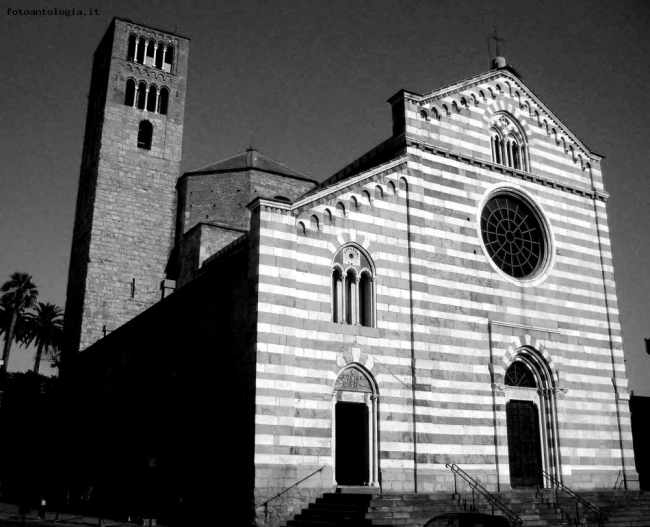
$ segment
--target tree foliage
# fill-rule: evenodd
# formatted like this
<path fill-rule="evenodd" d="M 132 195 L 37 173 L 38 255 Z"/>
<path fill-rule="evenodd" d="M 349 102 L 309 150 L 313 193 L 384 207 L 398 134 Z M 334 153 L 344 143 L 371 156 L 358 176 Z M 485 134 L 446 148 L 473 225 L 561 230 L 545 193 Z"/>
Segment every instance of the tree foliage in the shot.
<path fill-rule="evenodd" d="M 38 291 L 29 274 L 17 272 L 11 275 L 9 280 L 4 283 L 0 288 L 1 297 L 0 302 L 3 308 L 3 331 L 5 338 L 5 342 L 3 354 L 3 361 L 1 371 L 6 373 L 13 340 L 17 340 L 18 334 L 16 331 L 19 319 L 26 309 L 33 307 L 36 302 L 38 295 Z"/>
<path fill-rule="evenodd" d="M 49 355 L 57 364 L 63 338 L 63 312 L 62 308 L 53 304 L 39 302 L 33 312 L 25 313 L 24 317 L 22 341 L 26 345 L 31 345 L 33 342 L 37 347 L 34 367 L 33 371 L 38 374 L 43 354 Z"/>

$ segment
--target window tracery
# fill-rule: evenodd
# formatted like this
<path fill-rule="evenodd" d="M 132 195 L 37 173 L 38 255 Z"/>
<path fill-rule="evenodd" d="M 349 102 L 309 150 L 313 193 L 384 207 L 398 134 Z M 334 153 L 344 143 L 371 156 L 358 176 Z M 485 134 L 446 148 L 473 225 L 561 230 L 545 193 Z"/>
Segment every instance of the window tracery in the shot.
<path fill-rule="evenodd" d="M 335 256 L 332 266 L 332 322 L 369 327 L 375 327 L 375 294 L 373 264 L 369 257 L 359 248 L 354 245 L 346 245 L 339 250 Z"/>
<path fill-rule="evenodd" d="M 530 167 L 528 153 L 528 147 L 524 140 L 524 135 L 512 118 L 503 114 L 496 115 L 496 117 L 490 129 L 492 159 L 495 163 L 519 170 L 530 171 Z"/>

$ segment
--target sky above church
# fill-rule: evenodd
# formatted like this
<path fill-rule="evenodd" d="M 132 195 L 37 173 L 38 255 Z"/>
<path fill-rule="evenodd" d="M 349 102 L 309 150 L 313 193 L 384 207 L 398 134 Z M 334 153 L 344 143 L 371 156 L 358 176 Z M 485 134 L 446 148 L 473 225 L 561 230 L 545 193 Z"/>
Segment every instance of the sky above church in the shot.
<path fill-rule="evenodd" d="M 32 274 L 40 290 L 40 300 L 64 305 L 74 214 L 93 53 L 114 15 L 191 37 L 191 43 L 182 168 L 183 172 L 241 152 L 251 142 L 263 153 L 321 181 L 391 135 L 390 107 L 385 100 L 402 88 L 423 93 L 488 70 L 486 39 L 496 23 L 505 41 L 500 50 L 541 100 L 592 150 L 604 156 L 605 189 L 610 193 L 608 212 L 630 388 L 638 395 L 650 396 L 650 357 L 645 354 L 643 338 L 650 334 L 650 176 L 643 158 L 650 143 L 650 30 L 650 3 L 645 0 L 544 0 L 352 0 L 198 1 L 186 4 L 164 0 L 139 3 L 123 0 L 97 2 L 2 0 L 0 38 L 2 77 L 0 81 L 0 283 L 16 270 Z M 18 9 L 94 10 L 92 15 L 26 16 L 12 13 Z M 15 348 L 9 365 L 12 370 L 30 368 L 34 351 Z"/>

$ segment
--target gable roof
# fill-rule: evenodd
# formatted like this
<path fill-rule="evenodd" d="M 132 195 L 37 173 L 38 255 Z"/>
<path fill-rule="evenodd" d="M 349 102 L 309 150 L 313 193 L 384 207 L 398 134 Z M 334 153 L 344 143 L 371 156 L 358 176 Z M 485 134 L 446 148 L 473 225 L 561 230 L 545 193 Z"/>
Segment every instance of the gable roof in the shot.
<path fill-rule="evenodd" d="M 539 98 L 515 70 L 509 66 L 505 66 L 488 71 L 467 79 L 462 80 L 421 95 L 416 93 L 402 90 L 392 97 L 389 102 L 401 95 L 417 101 L 422 105 L 433 103 L 446 97 L 456 94 L 460 96 L 471 92 L 466 91 L 474 87 L 479 90 L 481 84 L 494 80 L 499 77 L 505 77 L 507 81 L 513 85 L 513 89 L 522 91 L 534 104 L 540 110 L 541 120 L 545 116 L 555 122 L 565 135 L 569 137 L 585 154 L 600 160 L 604 157 L 591 149 L 574 133 L 564 124 L 556 113 L 550 110 L 546 104 Z"/>
<path fill-rule="evenodd" d="M 257 149 L 250 147 L 244 152 L 228 158 L 215 162 L 185 173 L 181 177 L 189 175 L 224 173 L 247 170 L 255 170 L 312 182 L 317 184 L 317 181 L 291 168 L 260 153 Z"/>

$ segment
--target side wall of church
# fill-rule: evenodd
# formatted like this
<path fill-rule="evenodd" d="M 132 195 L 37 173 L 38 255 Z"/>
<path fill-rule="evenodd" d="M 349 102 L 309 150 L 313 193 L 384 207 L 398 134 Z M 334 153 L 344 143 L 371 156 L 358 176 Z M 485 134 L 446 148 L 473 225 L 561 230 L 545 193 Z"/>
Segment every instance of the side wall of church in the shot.
<path fill-rule="evenodd" d="M 419 112 L 405 117 L 409 155 L 330 187 L 293 207 L 263 201 L 253 214 L 259 216 L 258 356 L 255 435 L 256 493 L 258 505 L 312 473 L 317 473 L 258 511 L 259 522 L 273 525 L 294 513 L 315 494 L 334 488 L 337 475 L 335 430 L 336 380 L 343 369 L 354 365 L 374 379 L 377 387 L 376 436 L 378 483 L 384 492 L 427 492 L 453 489 L 453 476 L 445 464 L 456 463 L 488 488 L 504 490 L 511 487 L 506 410 L 508 400 L 532 400 L 538 407 L 543 468 L 574 489 L 612 488 L 622 468 L 634 473 L 626 378 L 605 206 L 600 169 L 595 163 L 590 172 L 577 169 L 572 158 L 550 153 L 554 146 L 532 126 L 525 127 L 532 169 L 526 174 L 491 163 L 487 127 L 491 102 L 473 111 L 463 126 L 461 118 L 450 116 L 435 142 L 428 138 L 430 129 L 418 123 Z M 537 205 L 547 221 L 553 240 L 550 269 L 544 278 L 526 286 L 503 278 L 491 265 L 480 241 L 480 203 L 498 186 L 517 189 Z M 375 263 L 376 327 L 366 327 L 332 322 L 332 263 L 337 250 L 348 243 L 365 250 Z M 544 385 L 533 391 L 505 386 L 504 372 L 517 357 L 534 355 L 548 375 Z M 517 116 L 514 105 L 496 102 Z"/>
<path fill-rule="evenodd" d="M 71 449 L 65 471 L 74 484 L 92 486 L 102 497 L 101 504 L 89 503 L 93 514 L 124 518 L 153 518 L 160 525 L 198 525 L 214 512 L 215 496 L 239 512 L 242 524 L 247 524 L 253 489 L 253 412 L 255 365 L 252 349 L 254 340 L 254 319 L 246 299 L 248 295 L 248 253 L 245 249 L 212 263 L 208 271 L 75 357 L 68 380 L 70 391 L 70 430 L 84 430 L 84 440 L 72 439 L 66 443 Z"/>

